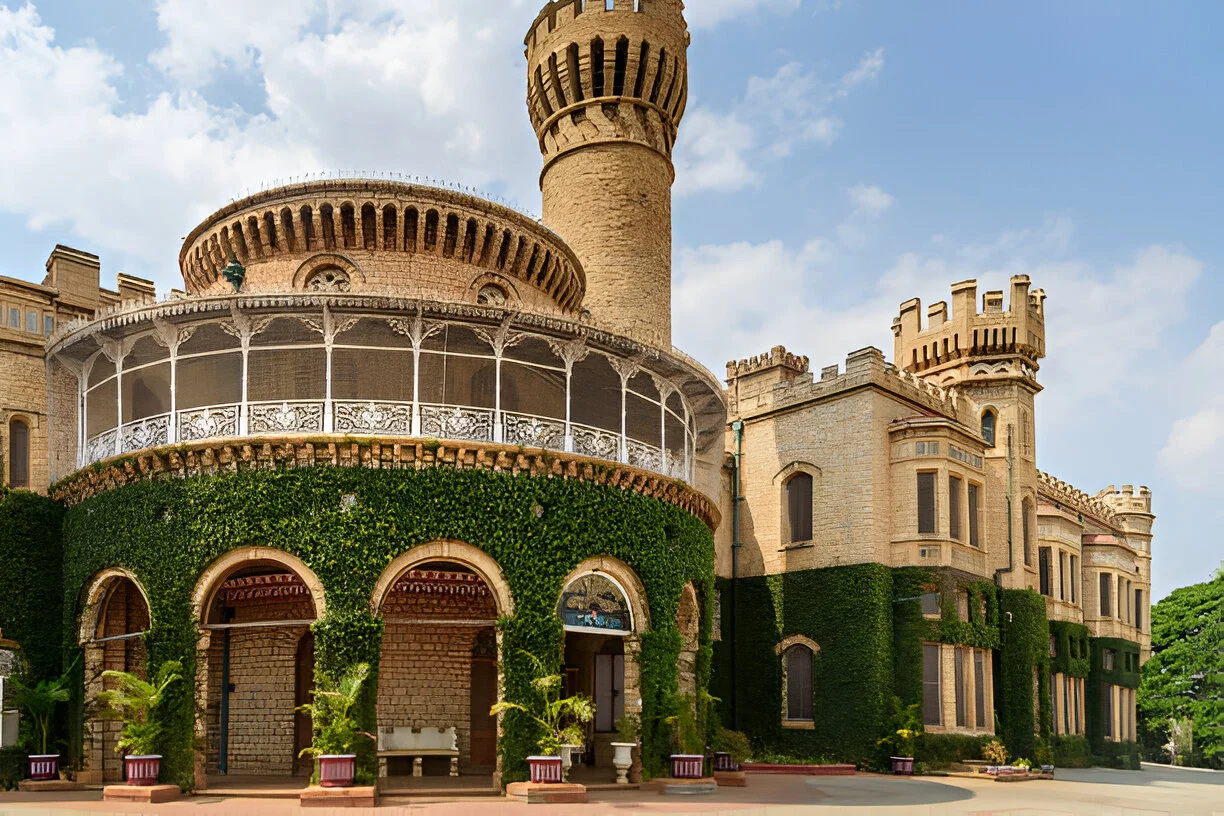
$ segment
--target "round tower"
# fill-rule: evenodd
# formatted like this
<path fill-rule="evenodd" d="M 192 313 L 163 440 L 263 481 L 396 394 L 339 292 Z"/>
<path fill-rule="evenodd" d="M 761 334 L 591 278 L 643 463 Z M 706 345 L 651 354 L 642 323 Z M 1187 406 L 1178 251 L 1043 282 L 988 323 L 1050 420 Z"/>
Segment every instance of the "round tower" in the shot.
<path fill-rule="evenodd" d="M 588 278 L 585 302 L 597 325 L 656 346 L 671 347 L 671 187 L 675 177 L 671 153 L 688 97 L 686 50 L 689 38 L 681 0 L 553 0 L 538 15 L 525 41 L 528 64 L 528 107 L 544 159 L 541 181 L 544 223 L 562 236 L 580 259 Z"/>

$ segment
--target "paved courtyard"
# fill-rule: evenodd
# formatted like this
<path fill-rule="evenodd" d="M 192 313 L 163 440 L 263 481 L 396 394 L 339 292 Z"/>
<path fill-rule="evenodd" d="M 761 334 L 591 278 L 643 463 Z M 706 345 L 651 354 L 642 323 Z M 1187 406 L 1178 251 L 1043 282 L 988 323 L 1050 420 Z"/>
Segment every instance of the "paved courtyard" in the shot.
<path fill-rule="evenodd" d="M 1068 814 L 1102 816 L 1224 816 L 1224 773 L 1159 769 L 1131 772 L 1095 770 L 1060 770 L 1060 780 L 1009 784 L 958 778 L 899 779 L 872 775 L 814 778 L 752 775 L 748 789 L 722 789 L 716 795 L 687 799 L 637 791 L 594 793 L 588 805 L 529 806 L 490 798 L 410 799 L 383 797 L 378 813 L 442 814 L 449 816 L 548 813 L 585 814 L 668 813 L 770 816 L 777 814 L 918 815 L 1027 816 Z M 36 794 L 0 793 L 0 816 L 51 816 L 152 813 L 278 816 L 301 811 L 295 801 L 282 799 L 230 799 L 206 795 L 160 806 L 116 805 L 100 801 L 100 792 L 87 792 L 51 799 Z M 357 816 L 362 810 L 336 810 Z M 332 810 L 315 809 L 306 812 L 325 814 Z"/>

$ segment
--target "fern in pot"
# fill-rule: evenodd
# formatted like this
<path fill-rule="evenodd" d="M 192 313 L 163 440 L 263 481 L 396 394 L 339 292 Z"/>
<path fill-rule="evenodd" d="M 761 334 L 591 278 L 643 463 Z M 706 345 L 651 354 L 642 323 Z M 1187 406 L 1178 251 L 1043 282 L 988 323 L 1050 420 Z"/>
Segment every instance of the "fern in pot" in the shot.
<path fill-rule="evenodd" d="M 160 771 L 161 755 L 155 753 L 159 744 L 163 728 L 159 716 L 161 707 L 170 688 L 182 679 L 182 665 L 175 660 L 163 663 L 150 681 L 128 672 L 110 670 L 103 672 L 102 677 L 115 683 L 117 687 L 100 693 L 97 698 L 102 718 L 122 721 L 122 729 L 116 750 L 124 755 L 125 769 L 128 785 L 149 786 L 156 784 Z"/>
<path fill-rule="evenodd" d="M 312 745 L 302 750 L 298 756 L 310 756 L 318 762 L 316 778 L 322 787 L 352 787 L 356 777 L 356 748 L 361 739 L 375 740 L 373 735 L 360 729 L 353 713 L 370 672 L 369 664 L 359 663 L 338 679 L 325 672 L 316 669 L 312 700 L 296 709 L 310 715 L 312 722 Z"/>

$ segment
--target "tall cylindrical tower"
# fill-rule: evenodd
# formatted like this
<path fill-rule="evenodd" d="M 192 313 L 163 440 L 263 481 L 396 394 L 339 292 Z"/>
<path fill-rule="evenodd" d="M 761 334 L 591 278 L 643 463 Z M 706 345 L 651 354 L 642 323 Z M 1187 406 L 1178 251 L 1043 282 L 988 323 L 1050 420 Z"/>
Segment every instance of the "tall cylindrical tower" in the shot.
<path fill-rule="evenodd" d="M 686 51 L 689 41 L 682 0 L 553 0 L 541 11 L 525 41 L 528 64 L 528 106 L 545 162 L 541 179 L 544 223 L 560 234 L 577 254 L 587 275 L 585 302 L 598 325 L 665 349 L 671 345 L 671 187 L 675 177 L 671 154 L 688 94 Z"/>

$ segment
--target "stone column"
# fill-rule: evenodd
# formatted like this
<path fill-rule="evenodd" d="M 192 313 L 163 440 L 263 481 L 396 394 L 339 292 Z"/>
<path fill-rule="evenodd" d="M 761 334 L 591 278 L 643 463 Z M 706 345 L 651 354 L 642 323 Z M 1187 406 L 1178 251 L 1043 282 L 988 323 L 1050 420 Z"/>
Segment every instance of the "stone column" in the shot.
<path fill-rule="evenodd" d="M 209 661 L 209 650 L 211 643 L 211 631 L 200 629 L 198 633 L 196 652 L 195 689 L 194 739 L 193 757 L 194 763 L 194 788 L 197 792 L 207 790 L 207 748 L 208 728 L 207 724 L 208 688 L 210 670 Z"/>

